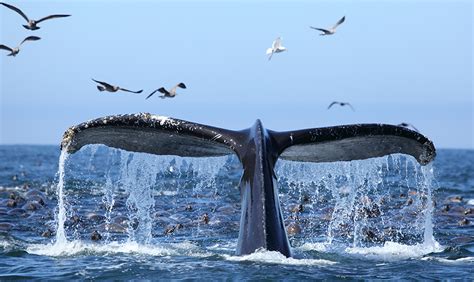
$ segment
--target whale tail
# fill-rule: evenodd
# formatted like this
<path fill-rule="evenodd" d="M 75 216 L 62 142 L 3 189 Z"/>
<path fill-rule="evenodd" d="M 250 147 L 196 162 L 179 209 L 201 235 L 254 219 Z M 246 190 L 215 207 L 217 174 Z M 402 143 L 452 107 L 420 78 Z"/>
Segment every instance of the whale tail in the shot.
<path fill-rule="evenodd" d="M 185 157 L 207 157 L 234 154 L 240 155 L 245 154 L 246 130 L 240 131 L 234 131 L 146 113 L 119 115 L 95 119 L 69 128 L 64 134 L 61 147 L 67 148 L 69 153 L 74 153 L 84 146 L 90 144 L 101 144 L 129 151 L 150 153 L 160 155 L 173 155 Z M 430 162 L 435 156 L 435 149 L 433 143 L 423 135 L 419 133 L 400 126 L 384 124 L 355 124 L 280 132 L 268 130 L 269 138 L 272 139 L 276 157 L 287 160 L 309 162 L 328 162 L 358 160 L 400 153 L 413 156 L 420 164 L 424 165 Z M 99 91 L 104 89 L 98 86 Z"/>
<path fill-rule="evenodd" d="M 64 134 L 61 147 L 73 154 L 86 144 L 101 144 L 129 151 L 149 153 L 159 155 L 175 155 L 185 157 L 204 157 L 236 154 L 241 162 L 244 170 L 240 185 L 242 211 L 238 243 L 236 253 L 239 255 L 251 253 L 260 248 L 278 251 L 289 257 L 291 254 L 278 197 L 278 190 L 274 167 L 279 158 L 292 161 L 313 162 L 328 162 L 358 160 L 398 153 L 411 155 L 422 165 L 429 163 L 436 155 L 433 143 L 423 135 L 403 127 L 383 124 L 360 124 L 306 129 L 281 132 L 266 130 L 259 120 L 250 128 L 239 131 L 234 131 L 146 113 L 131 115 L 119 115 L 96 119 L 69 128 Z"/>

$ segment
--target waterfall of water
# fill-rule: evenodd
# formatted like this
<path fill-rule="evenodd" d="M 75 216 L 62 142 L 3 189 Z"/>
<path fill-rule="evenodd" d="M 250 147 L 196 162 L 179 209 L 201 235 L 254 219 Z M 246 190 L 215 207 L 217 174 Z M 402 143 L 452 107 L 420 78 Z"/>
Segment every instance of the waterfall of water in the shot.
<path fill-rule="evenodd" d="M 296 196 L 305 206 L 305 212 L 297 219 L 305 224 L 305 236 L 315 238 L 319 241 L 324 240 L 328 246 L 335 248 L 346 247 L 354 248 L 376 246 L 388 241 L 392 241 L 411 245 L 422 243 L 430 246 L 435 243 L 431 216 L 433 211 L 431 183 L 433 178 L 433 170 L 431 165 L 421 167 L 413 158 L 402 155 L 392 155 L 387 157 L 358 161 L 316 164 L 279 161 L 276 171 L 282 189 L 289 189 L 288 193 Z M 312 195 L 309 197 L 305 196 L 306 202 L 301 200 L 301 195 Z"/>
<path fill-rule="evenodd" d="M 57 224 L 56 237 L 56 244 L 61 245 L 59 244 L 64 244 L 67 240 L 65 232 L 64 224 L 66 219 L 65 196 L 64 192 L 65 180 L 65 169 L 66 161 L 69 155 L 67 152 L 67 148 L 64 148 L 61 152 L 59 160 L 58 177 L 57 192 L 58 201 L 57 216 L 56 220 Z"/>

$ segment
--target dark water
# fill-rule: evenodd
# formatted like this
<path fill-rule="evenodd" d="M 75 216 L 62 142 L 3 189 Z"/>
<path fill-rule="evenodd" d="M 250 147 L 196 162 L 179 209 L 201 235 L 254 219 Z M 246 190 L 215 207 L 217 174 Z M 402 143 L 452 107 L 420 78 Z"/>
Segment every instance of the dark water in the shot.
<path fill-rule="evenodd" d="M 233 157 L 201 159 L 159 157 L 143 154 L 132 154 L 99 146 L 85 148 L 65 161 L 64 197 L 58 198 L 58 161 L 60 153 L 57 146 L 0 146 L 0 279 L 22 278 L 59 279 L 342 279 L 350 278 L 363 279 L 403 278 L 407 279 L 474 279 L 474 150 L 439 150 L 433 166 L 421 167 L 411 158 L 398 155 L 370 160 L 329 164 L 312 164 L 279 162 L 276 172 L 279 179 L 280 197 L 294 258 L 286 258 L 277 252 L 260 251 L 244 257 L 235 256 L 240 216 L 240 197 L 238 187 L 241 171 L 238 161 Z M 64 200 L 64 204 L 58 205 L 58 199 Z"/>

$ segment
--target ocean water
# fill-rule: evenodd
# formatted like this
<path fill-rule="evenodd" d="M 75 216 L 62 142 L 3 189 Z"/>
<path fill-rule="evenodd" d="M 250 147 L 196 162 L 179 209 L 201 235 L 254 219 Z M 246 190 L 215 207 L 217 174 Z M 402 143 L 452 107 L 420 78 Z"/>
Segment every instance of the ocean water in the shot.
<path fill-rule="evenodd" d="M 240 198 L 238 184 L 243 170 L 234 156 L 214 158 L 184 158 L 131 153 L 101 146 L 87 146 L 74 155 L 61 154 L 57 146 L 0 146 L 0 279 L 203 279 L 364 279 L 474 279 L 474 150 L 440 150 L 433 164 L 421 168 L 412 157 L 397 155 L 361 161 L 315 164 L 279 161 L 276 168 L 279 184 L 279 195 L 294 257 L 288 259 L 279 253 L 262 250 L 246 256 L 235 256 L 240 218 Z"/>

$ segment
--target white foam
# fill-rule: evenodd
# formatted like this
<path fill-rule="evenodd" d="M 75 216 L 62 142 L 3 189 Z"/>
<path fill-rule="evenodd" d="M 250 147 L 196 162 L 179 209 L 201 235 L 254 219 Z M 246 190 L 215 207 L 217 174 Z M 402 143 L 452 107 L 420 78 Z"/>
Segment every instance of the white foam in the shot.
<path fill-rule="evenodd" d="M 327 243 L 306 243 L 301 246 L 297 248 L 296 249 L 300 251 L 312 251 L 325 252 L 328 250 L 327 245 Z"/>
<path fill-rule="evenodd" d="M 226 260 L 242 262 L 243 261 L 248 261 L 266 263 L 277 264 L 290 265 L 323 266 L 336 264 L 337 263 L 332 261 L 321 259 L 302 259 L 288 258 L 279 252 L 273 251 L 262 250 L 258 250 L 251 254 L 243 256 L 236 256 L 222 255 Z"/>
<path fill-rule="evenodd" d="M 4 249 L 12 245 L 8 242 L 6 241 L 0 241 L 0 248 L 4 248 Z"/>
<path fill-rule="evenodd" d="M 167 196 L 174 196 L 178 195 L 178 192 L 176 191 L 170 191 L 162 190 L 161 192 L 160 190 L 160 195 Z"/>
<path fill-rule="evenodd" d="M 427 243 L 412 245 L 406 245 L 394 242 L 385 242 L 384 246 L 363 248 L 362 247 L 346 248 L 345 252 L 350 254 L 361 255 L 366 258 L 375 259 L 379 259 L 388 261 L 409 259 L 410 258 L 418 258 L 430 253 L 443 251 L 443 248 L 435 240 L 433 244 L 425 244 Z"/>
<path fill-rule="evenodd" d="M 468 205 L 474 205 L 474 199 L 469 199 L 467 202 Z"/>
<path fill-rule="evenodd" d="M 78 240 L 60 243 L 43 245 L 36 244 L 28 246 L 26 251 L 31 254 L 56 257 L 66 256 L 89 255 L 92 253 L 97 254 L 137 254 L 155 256 L 179 256 L 206 257 L 212 255 L 204 252 L 198 247 L 190 242 L 186 242 L 154 245 L 150 244 L 140 244 L 136 242 L 127 242 L 121 243 L 117 242 L 113 242 L 106 244 L 89 243 Z"/>
<path fill-rule="evenodd" d="M 222 243 L 217 243 L 214 245 L 207 247 L 208 250 L 223 251 L 227 251 L 231 252 L 235 251 L 237 244 L 237 242 L 235 241 L 230 241 L 232 242 Z"/>

